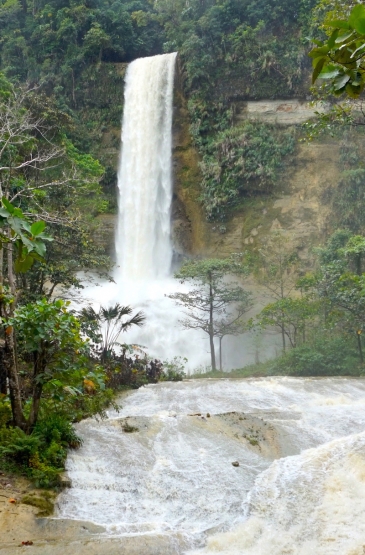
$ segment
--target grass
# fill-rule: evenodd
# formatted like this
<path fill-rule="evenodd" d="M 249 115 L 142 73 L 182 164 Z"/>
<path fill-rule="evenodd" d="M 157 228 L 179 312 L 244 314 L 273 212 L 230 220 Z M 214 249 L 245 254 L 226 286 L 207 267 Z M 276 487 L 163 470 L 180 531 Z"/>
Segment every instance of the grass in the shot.
<path fill-rule="evenodd" d="M 205 378 L 214 378 L 218 379 L 227 378 L 237 378 L 260 377 L 264 377 L 273 375 L 271 369 L 273 360 L 268 360 L 268 361 L 260 363 L 249 365 L 242 368 L 232 370 L 228 372 L 226 371 L 219 371 L 197 372 L 189 375 L 188 378 L 196 379 Z M 284 372 L 280 373 L 279 372 L 275 375 L 284 375 Z"/>

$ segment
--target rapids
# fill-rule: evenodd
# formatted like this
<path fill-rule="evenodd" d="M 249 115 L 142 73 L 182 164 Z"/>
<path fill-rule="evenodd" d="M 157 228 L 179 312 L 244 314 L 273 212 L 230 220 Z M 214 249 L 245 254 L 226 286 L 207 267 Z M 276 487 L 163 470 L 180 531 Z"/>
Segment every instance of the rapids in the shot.
<path fill-rule="evenodd" d="M 275 377 L 262 379 L 234 380 L 192 380 L 176 383 L 162 383 L 144 387 L 122 398 L 120 412 L 110 411 L 106 421 L 87 420 L 77 425 L 78 433 L 85 439 L 82 448 L 69 454 L 67 466 L 73 487 L 60 495 L 58 517 L 88 520 L 105 526 L 108 534 L 123 536 L 163 533 L 184 538 L 170 555 L 207 545 L 194 553 L 234 555 L 308 555 L 360 555 L 365 544 L 365 526 L 363 515 L 365 504 L 365 381 L 342 378 L 304 379 Z M 232 465 L 233 461 L 239 461 L 239 468 Z"/>

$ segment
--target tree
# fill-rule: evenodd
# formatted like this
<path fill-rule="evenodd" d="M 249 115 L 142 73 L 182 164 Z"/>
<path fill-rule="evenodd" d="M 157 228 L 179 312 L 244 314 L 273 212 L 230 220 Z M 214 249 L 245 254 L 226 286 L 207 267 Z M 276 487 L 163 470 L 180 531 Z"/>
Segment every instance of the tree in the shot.
<path fill-rule="evenodd" d="M 269 295 L 276 302 L 270 304 L 270 312 L 274 309 L 275 315 L 276 327 L 279 327 L 282 339 L 283 352 L 285 352 L 287 335 L 286 330 L 286 316 L 285 312 L 286 300 L 291 297 L 296 285 L 298 260 L 296 253 L 288 252 L 286 240 L 282 233 L 278 232 L 265 246 L 259 250 L 258 261 L 256 271 L 256 277 L 259 283 L 267 290 Z"/>
<path fill-rule="evenodd" d="M 284 298 L 269 304 L 262 310 L 258 317 L 259 326 L 264 328 L 273 326 L 279 328 L 282 335 L 288 339 L 291 347 L 295 348 L 300 340 L 304 344 L 306 339 L 305 335 L 307 322 L 312 321 L 316 318 L 318 311 L 318 304 L 307 296 L 300 298 Z"/>
<path fill-rule="evenodd" d="M 8 380 L 13 416 L 20 422 L 22 421 L 21 412 L 21 399 L 19 382 L 17 352 L 16 347 L 16 340 L 13 326 L 8 326 L 6 322 L 8 318 L 13 316 L 18 296 L 16 289 L 15 278 L 16 273 L 23 273 L 29 270 L 36 259 L 42 260 L 46 249 L 45 241 L 52 240 L 44 234 L 45 222 L 37 221 L 30 225 L 20 209 L 15 207 L 3 197 L 0 212 L 0 250 L 0 321 L 5 331 L 3 344 L 1 345 L 2 363 L 0 374 L 1 392 L 6 393 L 6 384 Z M 7 249 L 7 281 L 8 285 L 4 285 L 3 253 Z"/>
<path fill-rule="evenodd" d="M 187 319 L 180 321 L 185 329 L 200 329 L 209 335 L 209 340 L 212 370 L 216 371 L 216 361 L 214 337 L 222 338 L 226 335 L 238 333 L 238 322 L 242 321 L 242 317 L 251 307 L 251 295 L 240 286 L 235 284 L 230 281 L 233 274 L 245 273 L 246 269 L 236 260 L 232 258 L 223 260 L 217 259 L 210 259 L 198 261 L 190 261 L 183 265 L 180 271 L 174 275 L 183 283 L 187 282 L 192 287 L 186 292 L 179 292 L 168 296 L 184 307 Z"/>
<path fill-rule="evenodd" d="M 137 313 L 130 318 L 126 320 L 125 317 L 131 315 L 133 309 L 129 306 L 121 306 L 118 302 L 114 306 L 108 307 L 101 306 L 97 312 L 90 306 L 82 309 L 80 315 L 83 331 L 98 347 L 100 354 L 101 360 L 105 361 L 110 355 L 111 351 L 118 343 L 118 339 L 120 334 L 127 331 L 132 325 L 143 326 L 145 322 L 145 317 L 142 311 Z"/>
<path fill-rule="evenodd" d="M 81 287 L 75 273 L 81 267 L 99 268 L 104 274 L 110 264 L 102 250 L 95 245 L 92 236 L 95 227 L 95 215 L 107 207 L 101 195 L 100 181 L 104 172 L 102 165 L 90 155 L 80 152 L 65 135 L 64 129 L 69 119 L 38 91 L 13 87 L 0 73 L 0 192 L 9 202 L 17 204 L 30 219 L 36 216 L 49 224 L 54 240 L 47 253 L 47 264 L 39 262 L 33 266 L 32 271 L 18 279 L 18 288 L 31 298 L 52 294 L 55 287 L 60 284 Z M 2 265 L 3 252 L 0 252 L 0 268 Z"/>
<path fill-rule="evenodd" d="M 4 321 L 5 333 L 11 328 L 17 330 L 18 351 L 31 354 L 33 361 L 33 369 L 31 375 L 31 384 L 30 407 L 27 407 L 27 413 L 23 402 L 12 404 L 14 424 L 29 434 L 33 429 L 37 421 L 43 389 L 46 384 L 52 380 L 57 379 L 67 386 L 67 376 L 75 371 L 86 367 L 87 342 L 82 339 L 80 332 L 80 324 L 76 317 L 66 310 L 69 304 L 61 300 L 50 301 L 44 299 L 18 307 L 14 312 L 13 316 Z M 19 381 L 11 386 L 11 397 L 21 397 Z M 85 369 L 85 374 L 89 373 Z"/>
<path fill-rule="evenodd" d="M 365 5 L 357 4 L 352 9 L 347 19 L 338 19 L 327 21 L 325 25 L 333 29 L 330 37 L 324 41 L 314 41 L 316 45 L 309 54 L 313 62 L 313 71 L 312 80 L 314 84 L 318 78 L 329 80 L 331 84 L 331 92 L 337 96 L 345 93 L 352 98 L 359 98 L 365 86 Z"/>

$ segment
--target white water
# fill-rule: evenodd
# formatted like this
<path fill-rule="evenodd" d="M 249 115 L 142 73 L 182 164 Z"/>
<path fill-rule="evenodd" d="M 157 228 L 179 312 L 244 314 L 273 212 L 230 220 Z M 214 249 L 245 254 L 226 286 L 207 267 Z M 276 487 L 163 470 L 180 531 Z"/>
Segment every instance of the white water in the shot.
<path fill-rule="evenodd" d="M 110 413 L 107 421 L 86 420 L 77 425 L 84 442 L 82 448 L 69 454 L 67 467 L 74 486 L 59 497 L 58 517 L 89 520 L 105 526 L 107 534 L 124 536 L 162 533 L 176 539 L 171 555 L 186 552 L 186 543 L 199 554 L 246 555 L 363 555 L 365 542 L 365 380 L 272 378 L 257 380 L 196 381 L 151 385 L 132 393 L 124 399 L 120 413 Z M 117 239 L 119 269 L 115 284 L 88 291 L 89 297 L 104 304 L 117 301 L 142 307 L 148 316 L 148 327 L 125 340 L 149 345 L 151 355 L 163 357 L 187 353 L 194 366 L 205 358 L 204 341 L 177 328 L 178 311 L 163 294 L 176 290 L 176 284 L 168 277 L 172 254 L 169 236 L 171 189 L 171 128 L 173 55 L 134 61 L 129 67 L 127 79 L 122 162 L 119 174 L 120 198 L 120 216 Z M 122 431 L 126 421 L 139 429 L 133 433 Z M 233 467 L 231 463 L 237 460 L 241 466 Z"/>
<path fill-rule="evenodd" d="M 120 267 L 120 276 L 123 281 L 133 282 L 133 280 L 146 281 L 167 277 L 170 273 L 172 256 L 172 246 L 170 240 L 170 228 L 172 189 L 171 154 L 171 139 L 174 72 L 176 53 L 139 59 L 130 64 L 127 71 L 125 90 L 125 104 L 122 127 L 122 153 L 118 178 L 119 196 L 119 214 L 116 241 L 117 263 Z"/>
<path fill-rule="evenodd" d="M 134 327 L 120 338 L 121 342 L 143 345 L 150 357 L 170 360 L 177 356 L 188 357 L 190 369 L 204 366 L 209 362 L 208 343 L 204 333 L 182 329 L 179 321 L 182 317 L 182 311 L 167 295 L 186 288 L 171 276 L 173 250 L 171 240 L 171 228 L 172 173 L 171 162 L 174 71 L 176 53 L 134 60 L 129 66 L 126 74 L 125 99 L 122 127 L 120 166 L 118 173 L 119 206 L 118 223 L 115 239 L 117 260 L 113 283 L 104 283 L 83 290 L 83 298 L 96 306 L 118 303 L 131 306 L 136 310 L 143 310 L 146 316 L 146 325 L 142 328 Z"/>
<path fill-rule="evenodd" d="M 78 431 L 85 439 L 80 451 L 70 452 L 67 465 L 74 487 L 60 496 L 59 516 L 93 521 L 106 526 L 108 534 L 182 534 L 191 547 L 208 542 L 202 553 L 230 555 L 360 555 L 365 544 L 365 432 L 365 381 L 341 378 L 315 379 L 280 378 L 233 380 L 195 380 L 174 384 L 168 383 L 149 386 L 132 393 L 125 399 L 120 414 L 111 413 L 107 422 L 85 421 L 78 425 Z M 120 426 L 126 419 L 140 431 L 126 434 Z M 246 438 L 258 431 L 258 445 L 252 445 Z M 170 554 L 186 552 L 182 546 Z M 236 459 L 241 464 L 237 469 L 231 465 Z M 205 417 L 188 416 L 199 412 Z M 213 533 L 226 529 L 231 530 L 222 534 Z"/>

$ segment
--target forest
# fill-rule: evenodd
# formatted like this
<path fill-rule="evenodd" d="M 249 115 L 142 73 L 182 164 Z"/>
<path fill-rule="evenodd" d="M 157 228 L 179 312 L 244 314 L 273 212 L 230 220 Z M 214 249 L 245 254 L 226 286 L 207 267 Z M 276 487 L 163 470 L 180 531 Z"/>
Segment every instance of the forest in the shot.
<path fill-rule="evenodd" d="M 178 293 L 171 297 L 187 308 L 210 313 L 211 319 L 193 317 L 183 322 L 186 328 L 200 327 L 209 337 L 212 376 L 219 375 L 213 340 L 219 340 L 221 356 L 223 337 L 268 329 L 279 332 L 283 351 L 277 359 L 236 371 L 236 375 L 363 375 L 365 218 L 363 205 L 365 171 L 361 146 L 364 137 L 360 122 L 344 104 L 341 109 L 334 102 L 335 95 L 358 98 L 363 91 L 364 15 L 361 10 L 351 17 L 352 2 L 301 0 L 236 0 L 86 1 L 1 0 L 0 7 L 0 179 L 2 205 L 0 209 L 0 357 L 0 466 L 3 470 L 23 473 L 42 487 L 57 487 L 68 449 L 81 445 L 72 424 L 92 415 L 102 417 L 118 391 L 164 380 L 182 380 L 185 366 L 181 360 L 163 362 L 149 359 L 146 353 L 126 344 L 116 350 L 119 334 L 134 326 L 149 326 L 144 314 L 121 304 L 76 312 L 69 303 L 68 292 L 85 287 L 77 271 L 88 268 L 105 280 L 111 276 L 112 261 L 95 240 L 97 215 L 116 212 L 116 163 L 106 148 L 101 148 L 106 135 L 120 126 L 123 109 L 123 80 L 127 64 L 137 58 L 176 51 L 189 117 L 191 138 L 200 158 L 201 177 L 199 200 L 207 220 L 224 226 L 244 198 L 270 197 L 301 140 L 318 140 L 326 133 L 341 141 L 341 182 L 328 193 L 334 224 L 324 243 L 313 251 L 313 268 L 303 267 L 295 253 L 287 252 L 279 233 L 262 251 L 243 253 L 241 258 L 187 261 L 175 276 L 198 287 L 188 296 Z M 296 98 L 321 98 L 333 104 L 333 110 L 308 125 L 287 129 L 256 121 L 233 126 L 236 101 Z M 271 300 L 256 317 L 245 318 L 254 299 L 244 286 L 248 275 L 271 293 Z M 226 276 L 239 276 L 239 286 L 226 286 Z M 313 81 L 326 77 L 325 85 L 309 89 L 313 70 Z M 348 59 L 337 49 L 345 43 Z M 229 307 L 234 306 L 237 312 L 232 318 Z M 207 288 L 214 292 L 204 299 Z"/>

